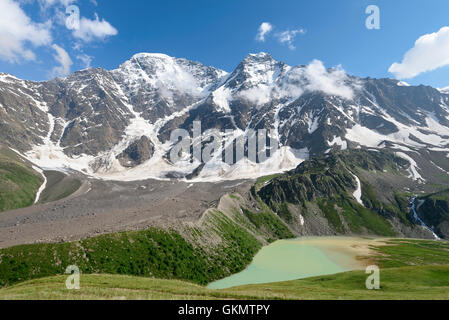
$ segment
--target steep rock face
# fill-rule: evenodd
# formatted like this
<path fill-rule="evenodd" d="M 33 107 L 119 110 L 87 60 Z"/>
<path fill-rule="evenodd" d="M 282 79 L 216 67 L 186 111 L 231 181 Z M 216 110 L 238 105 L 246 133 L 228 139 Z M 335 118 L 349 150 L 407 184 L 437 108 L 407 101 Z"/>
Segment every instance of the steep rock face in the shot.
<path fill-rule="evenodd" d="M 418 202 L 417 211 L 420 217 L 424 222 L 428 226 L 433 229 L 438 236 L 446 239 L 449 238 L 449 190 L 445 190 L 425 197 L 418 198 Z"/>
<path fill-rule="evenodd" d="M 41 94 L 41 85 L 36 83 L 20 80 L 10 75 L 1 73 L 0 76 L 0 138 L 2 142 L 16 149 L 23 150 L 30 148 L 31 145 L 42 143 L 49 129 L 49 124 L 47 114 L 48 110 L 48 106 Z"/>
<path fill-rule="evenodd" d="M 149 138 L 143 135 L 140 139 L 134 142 L 127 147 L 121 154 L 117 156 L 117 158 L 122 166 L 128 168 L 132 168 L 141 164 L 149 160 L 153 156 L 154 152 L 154 146 L 151 142 Z"/>
<path fill-rule="evenodd" d="M 118 143 L 132 117 L 127 101 L 123 98 L 121 90 L 109 72 L 102 69 L 91 69 L 78 72 L 61 81 L 63 86 L 60 91 L 55 94 L 55 98 L 50 105 L 50 112 L 56 119 L 55 132 L 60 124 L 62 128 L 59 143 L 64 149 L 65 154 L 70 156 L 83 154 L 94 155 L 109 150 Z"/>

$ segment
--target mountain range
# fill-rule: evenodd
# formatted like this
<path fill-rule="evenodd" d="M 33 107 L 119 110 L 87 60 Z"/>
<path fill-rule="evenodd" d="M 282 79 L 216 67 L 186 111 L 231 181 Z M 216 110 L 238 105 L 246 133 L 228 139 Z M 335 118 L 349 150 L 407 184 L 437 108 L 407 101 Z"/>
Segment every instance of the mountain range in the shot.
<path fill-rule="evenodd" d="M 41 168 L 78 170 L 94 177 L 109 179 L 134 180 L 149 178 L 185 177 L 200 180 L 250 178 L 292 169 L 310 157 L 350 148 L 388 149 L 410 162 L 409 176 L 418 183 L 441 176 L 449 171 L 449 93 L 427 86 L 411 86 L 404 82 L 390 79 L 360 78 L 348 75 L 340 68 L 326 69 L 318 59 L 308 65 L 290 66 L 265 53 L 249 54 L 232 73 L 184 59 L 179 59 L 160 54 L 138 53 L 114 70 L 88 69 L 76 72 L 67 77 L 41 82 L 21 80 L 9 74 L 0 73 L 0 137 L 3 143 L 16 151 Z M 272 136 L 278 140 L 281 148 L 264 163 L 253 163 L 246 160 L 230 166 L 216 162 L 199 166 L 193 163 L 181 166 L 170 163 L 167 155 L 173 145 L 170 139 L 171 131 L 179 128 L 192 130 L 193 121 L 201 121 L 202 129 L 234 130 L 237 134 L 247 135 L 250 129 L 269 129 Z"/>

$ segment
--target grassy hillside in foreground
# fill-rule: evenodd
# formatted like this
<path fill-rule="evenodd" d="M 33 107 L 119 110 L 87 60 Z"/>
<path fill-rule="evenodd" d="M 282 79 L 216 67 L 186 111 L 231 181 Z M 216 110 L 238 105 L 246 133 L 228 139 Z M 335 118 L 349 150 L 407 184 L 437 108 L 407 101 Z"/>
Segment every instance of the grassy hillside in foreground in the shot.
<path fill-rule="evenodd" d="M 70 243 L 23 245 L 0 250 L 0 287 L 11 285 L 28 280 L 52 276 L 64 273 L 66 266 L 77 265 L 84 274 L 114 274 L 185 280 L 200 284 L 205 284 L 241 271 L 248 265 L 263 245 L 275 240 L 294 237 L 286 225 L 274 213 L 264 212 L 257 216 L 245 216 L 240 208 L 240 200 L 224 197 L 229 209 L 221 211 L 216 209 L 209 209 L 197 225 L 182 225 L 168 229 L 151 228 L 147 230 L 109 234 Z"/>
<path fill-rule="evenodd" d="M 34 280 L 0 290 L 0 299 L 122 299 L 175 299 L 179 300 L 250 299 L 396 299 L 449 299 L 449 266 L 420 266 L 386 269 L 381 271 L 381 291 L 370 291 L 365 288 L 366 274 L 362 271 L 357 271 L 286 282 L 244 286 L 225 290 L 210 290 L 195 284 L 174 280 L 164 280 L 116 275 L 81 275 L 81 290 L 67 290 L 65 287 L 66 275 Z"/>
<path fill-rule="evenodd" d="M 0 145 L 0 212 L 29 206 L 33 204 L 38 190 L 44 181 L 43 177 L 22 161 L 17 154 L 5 147 Z"/>
<path fill-rule="evenodd" d="M 0 289 L 0 299 L 449 299 L 449 243 L 418 240 L 389 240 L 386 246 L 377 247 L 374 256 L 368 258 L 377 262 L 381 269 L 381 290 L 375 291 L 366 290 L 365 283 L 367 276 L 364 271 L 356 271 L 285 282 L 243 286 L 224 290 L 210 290 L 196 284 L 174 280 L 164 280 L 117 275 L 81 275 L 81 289 L 77 291 L 70 291 L 65 288 L 66 275 L 34 280 L 6 288 Z"/>

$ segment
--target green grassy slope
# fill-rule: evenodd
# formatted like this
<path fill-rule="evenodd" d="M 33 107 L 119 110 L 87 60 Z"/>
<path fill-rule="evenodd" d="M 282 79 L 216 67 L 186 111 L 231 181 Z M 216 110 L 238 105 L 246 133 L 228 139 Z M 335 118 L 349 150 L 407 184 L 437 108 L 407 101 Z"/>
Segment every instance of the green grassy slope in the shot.
<path fill-rule="evenodd" d="M 364 287 L 367 276 L 363 271 L 356 271 L 293 281 L 256 285 L 251 285 L 222 290 L 210 290 L 195 284 L 173 280 L 164 280 L 114 275 L 81 275 L 81 290 L 70 291 L 65 288 L 65 282 L 66 276 L 59 276 L 30 281 L 0 290 L 0 299 L 449 299 L 449 270 L 448 243 L 437 243 L 429 241 L 401 240 L 391 240 L 387 246 L 377 248 L 378 254 L 370 259 L 377 259 L 381 270 L 381 289 L 377 291 L 368 290 Z M 400 267 L 390 267 L 394 265 L 407 265 Z M 425 258 L 420 258 L 423 253 Z"/>
<path fill-rule="evenodd" d="M 229 215 L 214 209 L 207 212 L 200 225 L 165 230 L 153 228 L 148 230 L 110 234 L 71 243 L 24 245 L 0 250 L 0 287 L 10 285 L 28 280 L 62 274 L 68 265 L 76 265 L 85 273 L 95 274 L 96 273 L 128 275 L 187 280 L 200 284 L 205 284 L 243 270 L 251 261 L 262 245 L 274 240 L 293 236 L 287 227 L 273 214 L 265 213 L 262 219 L 250 220 L 238 210 L 238 202 L 233 200 L 236 206 Z"/>
<path fill-rule="evenodd" d="M 34 202 L 36 194 L 43 182 L 43 177 L 26 164 L 12 151 L 5 147 L 0 146 L 0 212 L 8 210 L 26 207 L 32 205 Z"/>
<path fill-rule="evenodd" d="M 364 285 L 367 275 L 363 272 L 357 271 L 328 276 L 286 282 L 247 286 L 217 291 L 210 290 L 191 283 L 174 280 L 163 280 L 117 275 L 81 275 L 81 290 L 67 290 L 65 286 L 66 276 L 59 276 L 35 280 L 0 290 L 0 299 L 21 299 L 69 300 L 127 299 L 138 300 L 142 299 L 149 300 L 193 300 L 242 299 L 260 300 L 279 299 L 299 300 L 314 299 L 332 300 L 351 299 L 359 300 L 392 299 L 402 300 L 429 299 L 449 299 L 449 266 L 424 266 L 387 269 L 381 272 L 381 290 L 375 291 L 367 290 Z"/>
<path fill-rule="evenodd" d="M 363 178 L 374 176 L 379 179 L 393 180 L 398 177 L 404 179 L 404 168 L 408 165 L 406 161 L 387 152 L 378 152 L 363 150 L 347 150 L 340 152 L 336 152 L 306 161 L 290 172 L 279 176 L 269 177 L 257 183 L 252 190 L 254 196 L 259 198 L 293 228 L 299 230 L 300 214 L 306 221 L 318 214 L 327 220 L 330 228 L 337 234 L 367 234 L 391 237 L 397 235 L 392 223 L 399 223 L 409 226 L 414 222 L 408 206 L 409 200 L 408 195 L 380 190 L 371 183 Z M 358 175 L 361 184 L 363 205 L 359 204 L 353 195 L 359 184 L 353 175 Z M 289 206 L 293 206 L 293 210 L 289 210 Z"/>

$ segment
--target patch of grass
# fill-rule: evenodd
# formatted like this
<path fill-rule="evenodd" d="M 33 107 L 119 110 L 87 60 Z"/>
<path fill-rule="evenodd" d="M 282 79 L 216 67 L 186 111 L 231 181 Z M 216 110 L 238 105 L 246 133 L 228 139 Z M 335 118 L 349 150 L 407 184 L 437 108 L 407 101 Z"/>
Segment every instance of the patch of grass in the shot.
<path fill-rule="evenodd" d="M 44 181 L 42 177 L 30 167 L 25 164 L 15 153 L 4 147 L 0 147 L 0 212 L 29 206 L 33 204 L 38 190 Z"/>
<path fill-rule="evenodd" d="M 219 279 L 223 277 L 218 274 L 233 274 L 241 271 L 250 263 L 257 252 L 262 248 L 262 244 L 251 234 L 247 230 L 233 222 L 230 218 L 218 211 L 212 215 L 213 222 L 217 229 L 219 234 L 223 240 L 224 244 L 213 249 L 213 253 L 209 254 L 214 263 L 210 266 L 211 274 L 216 274 L 215 279 Z"/>
<path fill-rule="evenodd" d="M 288 227 L 274 214 L 270 212 L 263 210 L 260 212 L 255 213 L 245 208 L 242 208 L 244 214 L 251 222 L 251 223 L 255 225 L 257 229 L 263 229 L 269 233 L 274 237 L 278 239 L 287 239 L 295 237 Z"/>
<path fill-rule="evenodd" d="M 375 249 L 378 254 L 375 259 L 380 267 L 386 268 L 390 268 L 412 266 L 435 265 L 449 265 L 449 242 L 424 240 L 405 240 L 399 239 L 388 241 L 386 246 L 382 246 Z"/>
<path fill-rule="evenodd" d="M 363 181 L 361 181 L 363 193 L 362 194 L 362 202 L 370 208 L 378 208 L 382 207 L 381 203 L 378 200 L 377 192 L 374 187 L 370 184 Z"/>
<path fill-rule="evenodd" d="M 293 216 L 288 207 L 288 204 L 286 203 L 282 203 L 280 206 L 280 208 L 278 214 L 280 218 L 289 224 L 293 222 Z"/>
<path fill-rule="evenodd" d="M 240 197 L 234 194 L 230 194 L 228 195 L 232 198 L 231 199 L 239 201 L 240 199 L 241 201 Z"/>
<path fill-rule="evenodd" d="M 377 235 L 384 236 L 395 236 L 395 233 L 390 224 L 387 220 L 378 214 L 352 201 L 352 200 L 347 199 L 339 202 L 340 207 L 341 206 L 343 215 L 349 226 L 352 232 L 359 233 L 363 231 L 363 228 L 365 228 L 369 231 Z"/>
<path fill-rule="evenodd" d="M 262 177 L 258 178 L 255 185 L 256 187 L 256 191 L 257 191 L 266 183 L 278 177 L 280 177 L 284 174 L 280 173 L 279 174 L 275 174 Z"/>
<path fill-rule="evenodd" d="M 187 300 L 213 300 L 217 299 L 248 300 L 290 299 L 297 300 L 311 299 L 316 300 L 339 300 L 343 299 L 360 300 L 372 300 L 381 299 L 386 300 L 449 299 L 449 266 L 417 266 L 381 270 L 381 290 L 369 290 L 365 288 L 366 275 L 364 271 L 357 271 L 285 282 L 245 286 L 222 290 L 210 290 L 192 283 L 173 280 L 164 280 L 115 275 L 81 275 L 80 290 L 66 290 L 65 285 L 66 275 L 34 280 L 7 288 L 0 289 L 0 299 L 56 299 L 60 300 L 73 299 L 77 300 L 98 299 L 143 299 L 164 300 L 168 299 Z"/>
<path fill-rule="evenodd" d="M 334 229 L 336 231 L 340 233 L 344 233 L 345 232 L 344 227 L 340 218 L 338 212 L 336 208 L 336 202 L 331 200 L 323 199 L 318 199 L 317 202 L 319 207 L 325 216 L 329 223 Z"/>

